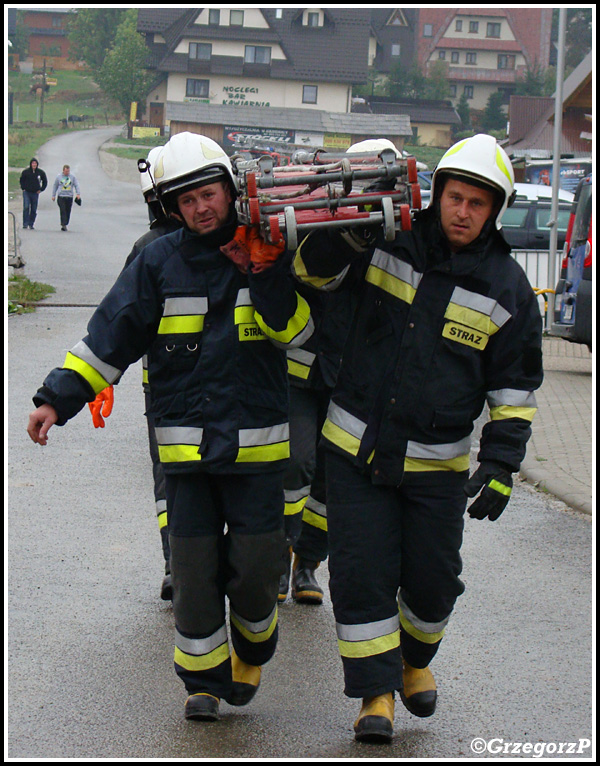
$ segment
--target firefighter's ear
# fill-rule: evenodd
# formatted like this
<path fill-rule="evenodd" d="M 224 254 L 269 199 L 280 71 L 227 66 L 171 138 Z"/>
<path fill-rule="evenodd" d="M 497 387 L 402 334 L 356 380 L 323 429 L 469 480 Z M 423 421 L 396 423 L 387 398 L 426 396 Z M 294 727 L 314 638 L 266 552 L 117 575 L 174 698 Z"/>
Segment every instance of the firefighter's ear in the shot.
<path fill-rule="evenodd" d="M 169 215 L 172 218 L 176 220 L 181 223 L 183 223 L 184 219 L 179 214 L 174 212 L 170 212 Z"/>

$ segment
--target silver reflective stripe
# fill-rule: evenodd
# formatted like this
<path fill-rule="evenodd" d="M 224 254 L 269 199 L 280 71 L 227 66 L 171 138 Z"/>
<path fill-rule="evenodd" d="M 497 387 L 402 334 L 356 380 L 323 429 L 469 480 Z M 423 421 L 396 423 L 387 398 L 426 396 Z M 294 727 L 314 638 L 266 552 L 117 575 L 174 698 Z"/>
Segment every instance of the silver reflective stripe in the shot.
<path fill-rule="evenodd" d="M 285 489 L 284 493 L 285 503 L 295 503 L 305 498 L 309 495 L 310 489 L 310 484 L 300 489 L 292 490 Z"/>
<path fill-rule="evenodd" d="M 235 307 L 237 308 L 243 306 L 253 306 L 250 296 L 250 292 L 249 288 L 243 288 L 238 291 Z"/>
<path fill-rule="evenodd" d="M 536 398 L 534 392 L 515 389 L 502 389 L 487 392 L 487 399 L 489 407 L 496 407 L 506 405 L 516 407 L 524 407 L 533 408 L 537 407 Z"/>
<path fill-rule="evenodd" d="M 301 348 L 296 348 L 288 350 L 287 355 L 288 359 L 295 361 L 310 367 L 313 363 L 316 357 L 317 356 L 313 353 L 305 350 Z"/>
<path fill-rule="evenodd" d="M 209 653 L 223 644 L 227 642 L 227 630 L 224 624 L 214 633 L 208 637 L 200 639 L 196 639 L 188 638 L 182 635 L 176 630 L 175 644 L 178 649 L 189 655 L 201 656 Z"/>
<path fill-rule="evenodd" d="M 252 429 L 241 429 L 239 432 L 239 447 L 245 447 L 262 446 L 270 444 L 275 444 L 289 440 L 289 423 L 285 423 L 279 425 L 262 428 Z"/>
<path fill-rule="evenodd" d="M 421 620 L 411 611 L 401 598 L 399 598 L 399 607 L 401 612 L 408 622 L 423 633 L 435 634 L 442 632 L 448 623 L 450 616 L 439 622 L 432 623 Z"/>
<path fill-rule="evenodd" d="M 493 299 L 478 293 L 472 292 L 460 287 L 455 287 L 451 298 L 451 302 L 464 307 L 472 309 L 490 317 L 491 321 L 499 328 L 503 326 L 511 317 L 511 314 Z"/>
<path fill-rule="evenodd" d="M 437 444 L 423 444 L 408 440 L 407 447 L 406 457 L 413 458 L 430 460 L 446 460 L 461 456 L 469 453 L 472 439 L 468 436 L 455 443 Z"/>
<path fill-rule="evenodd" d="M 305 508 L 322 517 L 327 519 L 326 505 L 318 501 L 313 497 L 309 496 L 305 505 Z"/>
<path fill-rule="evenodd" d="M 206 297 L 188 297 L 172 297 L 165 300 L 163 316 L 178 316 L 203 315 L 207 313 L 208 307 L 208 301 Z"/>
<path fill-rule="evenodd" d="M 156 501 L 155 506 L 156 504 L 157 515 L 166 511 L 167 510 L 167 506 L 166 499 L 164 499 Z"/>
<path fill-rule="evenodd" d="M 419 285 L 423 275 L 407 263 L 392 255 L 380 249 L 376 249 L 373 254 L 371 261 L 371 265 L 375 266 L 403 282 L 407 283 L 416 290 Z"/>
<path fill-rule="evenodd" d="M 243 618 L 232 609 L 231 612 L 232 616 L 240 625 L 253 634 L 258 634 L 268 630 L 271 626 L 277 612 L 277 607 L 275 606 L 268 617 L 258 622 L 252 622 Z"/>
<path fill-rule="evenodd" d="M 332 423 L 361 441 L 366 428 L 366 423 L 365 423 L 344 410 L 338 405 L 331 401 L 328 410 L 327 417 Z"/>
<path fill-rule="evenodd" d="M 156 427 L 156 433 L 157 441 L 161 446 L 171 445 L 186 444 L 200 446 L 202 440 L 203 432 L 202 428 L 179 426 L 174 426 L 170 427 Z"/>
<path fill-rule="evenodd" d="M 77 343 L 71 350 L 70 353 L 87 363 L 93 368 L 110 384 L 114 383 L 122 373 L 122 371 L 104 362 L 94 354 L 83 340 Z"/>
<path fill-rule="evenodd" d="M 350 625 L 336 623 L 336 630 L 338 639 L 351 642 L 372 640 L 392 633 L 399 630 L 399 616 L 395 615 L 394 617 L 382 620 L 364 624 Z"/>
<path fill-rule="evenodd" d="M 268 338 L 274 346 L 285 350 L 303 345 L 312 335 L 314 331 L 314 322 L 311 315 L 307 322 L 299 333 L 288 342 L 283 342 L 271 337 Z"/>

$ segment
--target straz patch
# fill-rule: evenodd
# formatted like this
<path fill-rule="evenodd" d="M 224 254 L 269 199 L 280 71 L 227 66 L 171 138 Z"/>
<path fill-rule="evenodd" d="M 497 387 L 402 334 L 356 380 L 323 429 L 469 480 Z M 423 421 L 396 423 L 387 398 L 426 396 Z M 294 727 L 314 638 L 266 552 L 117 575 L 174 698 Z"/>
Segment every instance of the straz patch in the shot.
<path fill-rule="evenodd" d="M 472 347 L 481 350 L 485 348 L 490 336 L 481 331 L 467 326 L 452 322 L 447 322 L 444 327 L 442 335 L 447 338 Z"/>
<path fill-rule="evenodd" d="M 246 323 L 238 325 L 239 341 L 265 340 L 266 336 L 256 323 Z"/>

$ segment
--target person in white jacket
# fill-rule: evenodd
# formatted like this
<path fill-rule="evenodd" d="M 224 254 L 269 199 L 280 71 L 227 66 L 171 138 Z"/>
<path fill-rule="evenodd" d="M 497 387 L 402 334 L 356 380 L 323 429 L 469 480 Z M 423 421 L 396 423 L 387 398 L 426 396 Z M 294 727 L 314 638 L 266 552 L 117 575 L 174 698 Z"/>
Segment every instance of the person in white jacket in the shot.
<path fill-rule="evenodd" d="M 79 205 L 81 200 L 79 183 L 76 178 L 71 172 L 69 165 L 64 165 L 61 173 L 55 179 L 52 192 L 52 202 L 56 199 L 60 212 L 61 231 L 66 231 L 70 220 L 71 211 L 74 199 Z"/>

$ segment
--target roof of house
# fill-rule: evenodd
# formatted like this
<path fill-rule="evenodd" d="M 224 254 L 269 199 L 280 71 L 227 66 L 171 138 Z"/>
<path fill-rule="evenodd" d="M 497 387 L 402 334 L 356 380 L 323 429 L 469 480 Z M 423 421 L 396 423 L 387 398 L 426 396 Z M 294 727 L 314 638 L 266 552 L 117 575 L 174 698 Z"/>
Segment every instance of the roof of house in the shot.
<path fill-rule="evenodd" d="M 181 9 L 165 9 L 143 8 L 138 11 L 138 32 L 161 34 L 165 43 L 148 42 L 149 52 L 148 66 L 164 71 L 188 72 L 189 60 L 187 54 L 175 53 L 176 47 L 183 39 L 209 41 L 225 40 L 266 45 L 279 45 L 286 56 L 285 60 L 273 59 L 269 66 L 256 73 L 275 79 L 347 83 L 366 82 L 367 76 L 370 12 L 367 8 L 324 8 L 324 27 L 302 27 L 301 14 L 303 9 L 281 7 L 281 18 L 277 18 L 275 7 L 259 8 L 268 26 L 264 28 L 200 25 L 193 23 L 203 8 Z M 214 56 L 205 68 L 205 72 L 233 75 L 240 75 L 246 72 L 243 56 Z"/>
<path fill-rule="evenodd" d="M 408 100 L 401 102 L 394 102 L 374 97 L 368 99 L 369 106 L 373 114 L 382 115 L 406 115 L 414 123 L 448 124 L 452 125 L 461 123 L 460 117 L 450 102 L 440 101 L 429 101 Z"/>
<path fill-rule="evenodd" d="M 306 132 L 378 136 L 412 136 L 409 115 L 382 115 L 347 113 L 331 113 L 314 109 L 263 107 L 241 107 L 230 105 L 216 105 L 197 102 L 185 103 L 168 101 L 167 104 L 170 121 L 175 121 L 225 125 L 243 125 L 247 127 L 282 129 L 292 129 Z"/>

